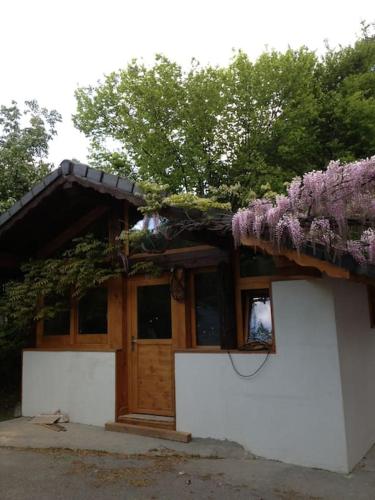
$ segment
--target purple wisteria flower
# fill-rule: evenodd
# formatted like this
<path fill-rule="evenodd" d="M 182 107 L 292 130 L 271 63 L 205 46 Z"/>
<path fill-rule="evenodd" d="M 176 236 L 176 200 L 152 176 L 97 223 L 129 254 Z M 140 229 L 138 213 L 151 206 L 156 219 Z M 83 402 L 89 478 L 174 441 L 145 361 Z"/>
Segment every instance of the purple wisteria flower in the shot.
<path fill-rule="evenodd" d="M 254 236 L 259 239 L 266 237 L 280 246 L 284 244 L 290 245 L 299 251 L 304 244 L 323 245 L 327 251 L 336 254 L 347 252 L 360 264 L 375 263 L 375 156 L 367 159 L 347 164 L 334 161 L 330 163 L 325 171 L 312 171 L 292 180 L 287 190 L 287 196 L 278 195 L 274 202 L 264 199 L 258 199 L 251 203 L 247 209 L 240 210 L 234 215 L 232 225 L 235 244 L 239 245 L 244 236 Z M 353 233 L 358 237 L 353 239 Z"/>

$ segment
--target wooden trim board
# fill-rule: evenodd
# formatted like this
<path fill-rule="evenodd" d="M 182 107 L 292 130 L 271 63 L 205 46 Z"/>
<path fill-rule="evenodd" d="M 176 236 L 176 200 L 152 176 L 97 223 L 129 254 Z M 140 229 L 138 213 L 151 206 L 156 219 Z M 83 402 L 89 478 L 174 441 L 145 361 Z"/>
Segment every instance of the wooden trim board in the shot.
<path fill-rule="evenodd" d="M 118 417 L 117 421 L 122 423 L 140 426 L 163 428 L 175 430 L 175 417 L 170 417 L 157 415 L 145 414 L 125 414 Z"/>
<path fill-rule="evenodd" d="M 137 425 L 128 424 L 116 422 L 107 422 L 105 425 L 105 429 L 109 431 L 121 432 L 163 439 L 187 443 L 191 441 L 191 434 L 170 429 L 167 429 L 152 427 Z"/>
<path fill-rule="evenodd" d="M 313 267 L 333 278 L 339 278 L 350 279 L 350 272 L 346 269 L 342 268 L 327 261 L 321 260 L 315 257 L 300 253 L 295 250 L 289 249 L 278 249 L 272 242 L 258 239 L 252 236 L 248 236 L 241 238 L 241 244 L 249 247 L 258 248 L 273 256 L 284 256 L 293 261 L 298 265 L 304 267 Z"/>

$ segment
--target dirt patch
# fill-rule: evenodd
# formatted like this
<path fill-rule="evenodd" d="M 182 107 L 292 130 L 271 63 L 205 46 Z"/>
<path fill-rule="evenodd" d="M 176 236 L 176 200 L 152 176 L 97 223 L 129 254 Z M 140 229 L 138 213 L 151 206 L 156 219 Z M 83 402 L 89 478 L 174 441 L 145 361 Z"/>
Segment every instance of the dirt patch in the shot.
<path fill-rule="evenodd" d="M 210 473 L 202 474 L 198 475 L 199 479 L 203 481 L 210 481 L 216 479 L 222 478 L 224 475 L 224 473 L 220 472 L 222 473 Z"/>
<path fill-rule="evenodd" d="M 93 481 L 96 487 L 102 486 L 116 482 L 124 481 L 127 485 L 139 488 L 151 486 L 157 482 L 161 473 L 176 473 L 176 467 L 187 460 L 187 458 L 173 455 L 159 456 L 132 456 L 130 459 L 126 456 L 115 456 L 108 454 L 95 454 L 89 453 L 86 449 L 84 454 L 80 453 L 83 450 L 77 450 L 76 457 L 78 456 L 82 459 L 72 461 L 66 475 L 88 475 Z M 115 467 L 105 463 L 89 462 L 86 459 L 95 457 L 102 458 L 104 457 L 112 459 L 111 464 L 114 461 L 119 462 Z M 69 455 L 65 454 L 53 453 L 55 457 L 62 458 Z"/>
<path fill-rule="evenodd" d="M 322 497 L 306 495 L 297 492 L 292 489 L 285 490 L 281 490 L 276 488 L 272 491 L 282 500 L 322 500 Z"/>
<path fill-rule="evenodd" d="M 48 455 L 60 456 L 67 455 L 83 457 L 110 457 L 120 459 L 132 459 L 137 458 L 141 459 L 153 457 L 167 459 L 172 459 L 176 461 L 182 460 L 200 459 L 201 457 L 197 455 L 174 451 L 166 448 L 160 449 L 151 449 L 148 453 L 136 454 L 138 453 L 131 454 L 119 453 L 106 451 L 85 449 L 61 448 L 50 448 L 52 447 L 44 448 L 25 447 L 11 446 L 0 446 L 0 448 L 7 450 L 11 450 L 23 452 L 33 452 Z M 216 457 L 207 457 L 207 459 L 219 460 Z"/>

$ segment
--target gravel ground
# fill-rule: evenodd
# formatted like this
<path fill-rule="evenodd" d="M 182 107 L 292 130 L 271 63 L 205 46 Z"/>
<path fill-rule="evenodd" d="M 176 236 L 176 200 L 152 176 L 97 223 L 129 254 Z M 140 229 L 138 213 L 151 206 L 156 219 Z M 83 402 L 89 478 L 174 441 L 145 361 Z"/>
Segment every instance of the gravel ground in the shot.
<path fill-rule="evenodd" d="M 179 454 L 167 449 L 142 455 L 129 455 L 107 452 L 96 452 L 92 450 L 76 450 L 45 448 L 31 449 L 0 447 L 0 500 L 46 500 L 55 499 L 94 500 L 119 499 L 182 500 L 186 499 L 239 500 L 269 500 L 338 499 L 373 500 L 375 496 L 375 452 L 364 460 L 351 475 L 343 475 L 261 459 L 247 458 L 202 458 Z"/>
<path fill-rule="evenodd" d="M 237 443 L 207 439 L 194 439 L 187 444 L 122 433 L 109 432 L 100 427 L 78 424 L 64 424 L 65 432 L 57 432 L 33 423 L 27 417 L 0 422 L 0 500 L 52 500 L 56 499 L 81 500 L 131 499 L 162 500 L 206 499 L 219 500 L 244 499 L 319 500 L 375 500 L 375 446 L 350 475 L 345 475 L 258 458 L 247 452 Z"/>

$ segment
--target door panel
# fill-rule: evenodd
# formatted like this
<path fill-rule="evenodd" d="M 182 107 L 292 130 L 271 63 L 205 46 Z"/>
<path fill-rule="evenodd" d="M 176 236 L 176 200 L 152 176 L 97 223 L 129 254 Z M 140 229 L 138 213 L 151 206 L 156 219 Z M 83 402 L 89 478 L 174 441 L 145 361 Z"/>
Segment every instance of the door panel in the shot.
<path fill-rule="evenodd" d="M 129 412 L 170 416 L 174 416 L 174 384 L 173 361 L 173 338 L 171 314 L 171 299 L 168 278 L 157 278 L 148 280 L 142 279 L 129 280 L 128 290 L 129 296 L 129 339 L 128 343 L 129 361 L 128 383 L 129 397 Z"/>
<path fill-rule="evenodd" d="M 146 413 L 157 412 L 158 414 L 173 415 L 172 378 L 172 355 L 171 344 L 150 344 L 138 343 L 137 350 L 137 372 L 138 378 L 137 389 L 138 411 Z"/>

